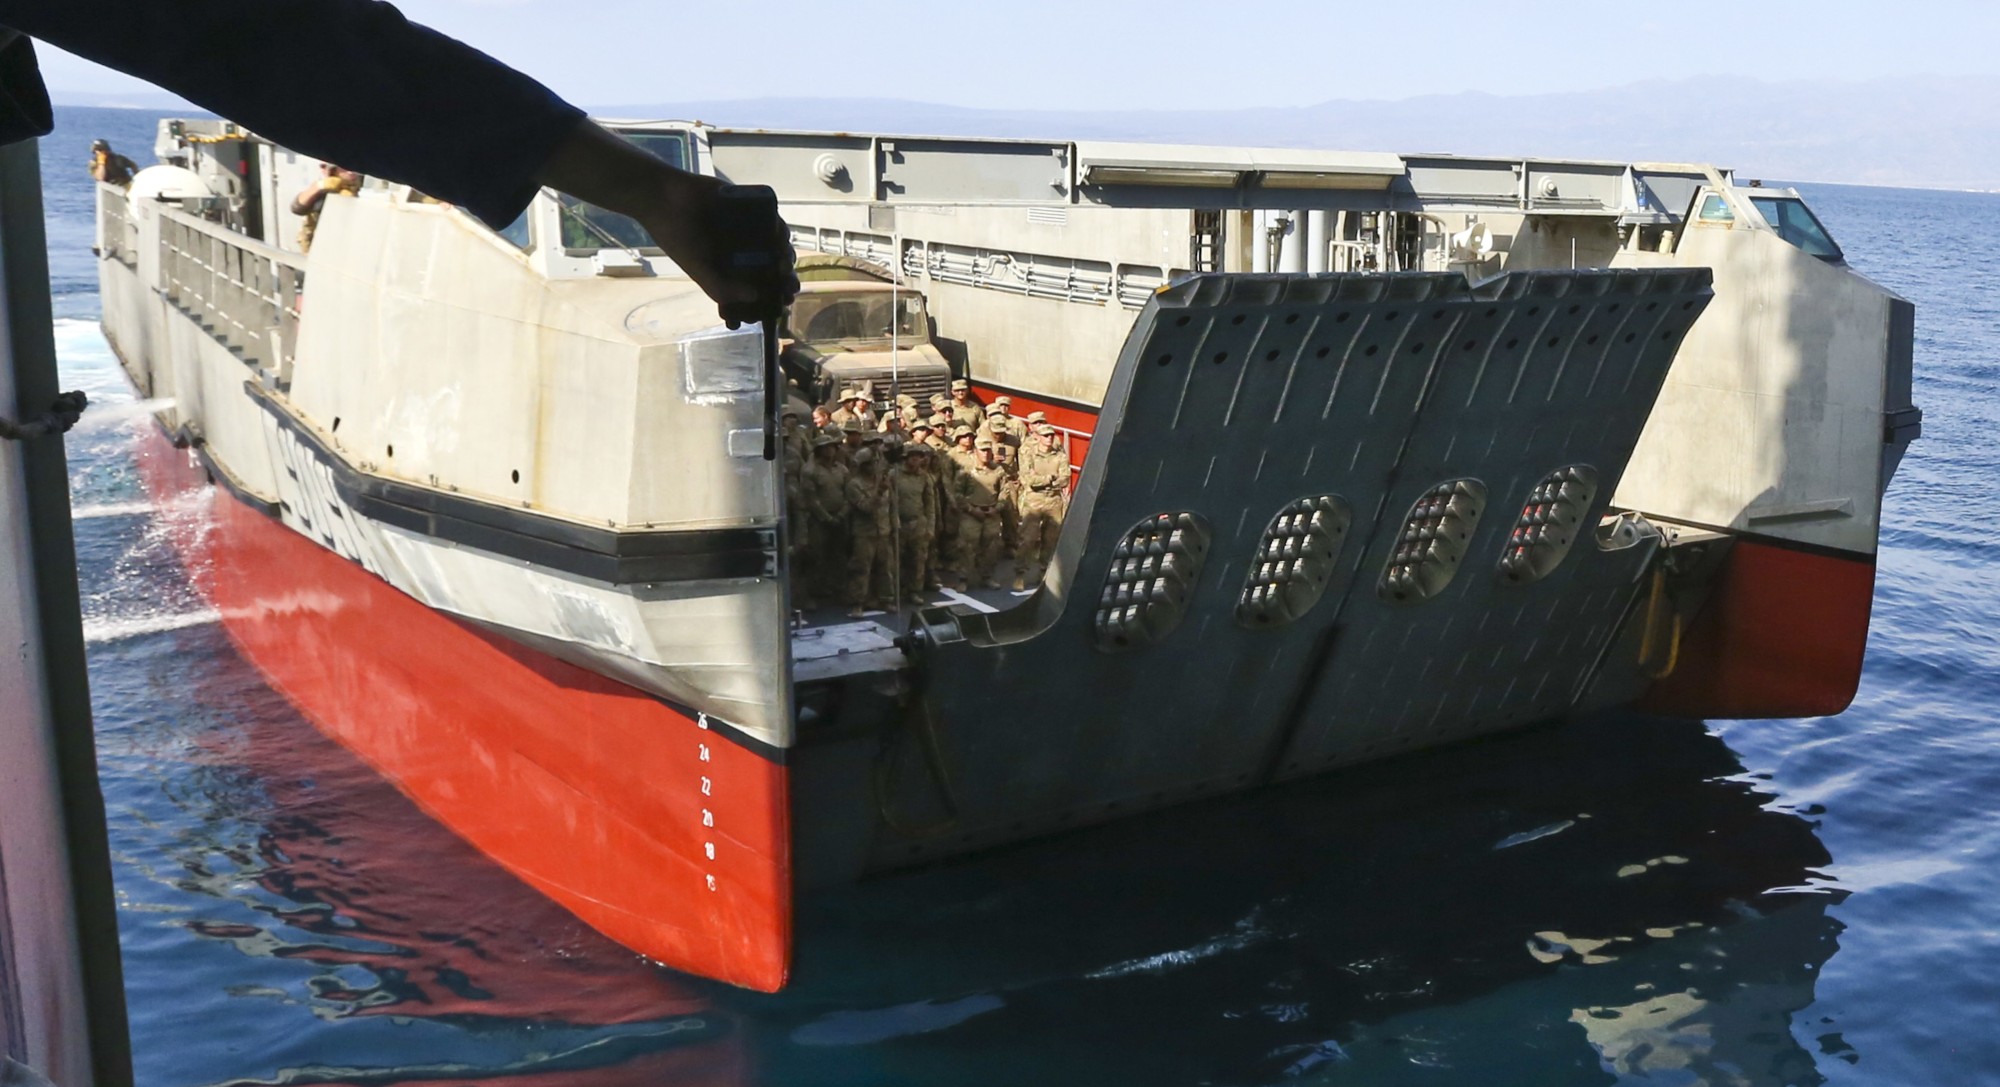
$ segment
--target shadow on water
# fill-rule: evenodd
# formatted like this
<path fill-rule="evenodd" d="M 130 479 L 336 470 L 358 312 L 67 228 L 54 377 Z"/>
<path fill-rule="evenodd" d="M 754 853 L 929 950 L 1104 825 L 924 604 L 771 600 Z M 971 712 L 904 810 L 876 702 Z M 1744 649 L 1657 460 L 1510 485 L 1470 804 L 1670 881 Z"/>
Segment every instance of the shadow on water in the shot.
<path fill-rule="evenodd" d="M 1812 884 L 1828 857 L 1805 818 L 1773 807 L 1725 746 L 1699 723 L 1621 717 L 1546 729 L 1302 782 L 1251 799 L 1204 804 L 822 896 L 799 917 L 798 985 L 777 997 L 720 996 L 752 1025 L 762 1080 L 774 1083 L 1240 1083 L 1295 1082 L 1612 1083 L 1628 1077 L 1674 1083 L 1799 1084 L 1819 1082 L 1814 1056 L 1795 1040 L 1790 1016 L 1807 1005 L 1840 926 L 1825 913 L 1840 893 Z"/>
<path fill-rule="evenodd" d="M 1840 926 L 1824 912 L 1839 893 L 1813 884 L 1828 858 L 1805 817 L 1773 807 L 1724 744 L 1698 724 L 1622 717 L 1542 730 L 1293 784 L 1256 797 L 1197 805 L 819 895 L 801 910 L 796 985 L 773 997 L 684 978 L 634 959 L 476 854 L 288 709 L 209 627 L 164 634 L 153 674 L 186 682 L 206 717 L 179 711 L 167 737 L 128 730 L 108 759 L 145 758 L 177 812 L 150 821 L 163 843 L 120 843 L 135 982 L 187 986 L 234 1043 L 211 1053 L 171 1035 L 185 1019 L 139 1021 L 141 1051 L 161 1056 L 156 1083 L 924 1084 L 1389 1082 L 1806 1084 L 1820 1081 L 1793 1014 L 1807 1005 Z M 181 946 L 153 972 L 145 929 L 163 925 L 209 949 L 205 969 Z M 1816 1047 L 1841 1056 L 1837 1035 Z"/>

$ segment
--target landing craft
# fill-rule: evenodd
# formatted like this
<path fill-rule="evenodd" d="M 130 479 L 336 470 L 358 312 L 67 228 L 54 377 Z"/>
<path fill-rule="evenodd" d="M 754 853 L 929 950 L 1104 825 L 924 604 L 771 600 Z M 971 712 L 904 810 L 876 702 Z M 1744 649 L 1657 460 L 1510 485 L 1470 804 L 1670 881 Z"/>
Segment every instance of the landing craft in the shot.
<path fill-rule="evenodd" d="M 1913 307 L 1856 274 L 1795 191 L 1745 186 L 1711 166 L 733 130 L 665 121 L 612 126 L 676 166 L 777 190 L 798 249 L 875 263 L 923 296 L 924 338 L 987 398 L 1004 394 L 1067 431 L 1077 479 L 1054 562 L 1030 592 L 945 596 L 913 613 L 846 621 L 791 610 L 783 467 L 765 458 L 760 334 L 715 328 L 713 307 L 629 221 L 546 191 L 505 231 L 381 181 L 327 203 L 308 256 L 287 202 L 318 166 L 225 122 L 164 123 L 156 151 L 206 192 L 98 190 L 105 334 L 144 395 L 173 398 L 144 462 L 156 495 L 215 485 L 231 498 L 179 542 L 242 651 L 314 722 L 485 853 L 610 937 L 676 968 L 768 991 L 787 982 L 797 897 L 911 864 L 1505 729 L 1627 705 L 1692 717 L 1839 713 L 1859 682 L 1883 491 L 1921 418 L 1909 401 Z"/>

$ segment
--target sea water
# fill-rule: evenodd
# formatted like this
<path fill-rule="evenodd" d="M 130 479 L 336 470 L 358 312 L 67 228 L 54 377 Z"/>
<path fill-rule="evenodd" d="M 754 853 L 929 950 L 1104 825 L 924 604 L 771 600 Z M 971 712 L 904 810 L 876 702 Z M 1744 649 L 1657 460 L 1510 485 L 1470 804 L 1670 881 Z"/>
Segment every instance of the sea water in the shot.
<path fill-rule="evenodd" d="M 241 659 L 171 553 L 165 527 L 202 509 L 154 507 L 137 481 L 131 453 L 148 422 L 99 334 L 86 146 L 93 136 L 147 159 L 155 117 L 141 112 L 67 109 L 43 147 L 58 347 L 66 385 L 88 390 L 95 404 L 69 444 L 91 675 L 139 1082 L 147 1087 L 249 1083 L 824 1084 L 2000 1084 L 2000 460 L 2000 289 L 1988 267 L 2000 244 L 2000 195 L 1804 185 L 1803 192 L 1861 272 L 1917 303 L 1916 393 L 1926 424 L 1888 495 L 1868 667 L 1854 708 L 1833 719 L 1701 723 L 1624 716 L 1527 733 L 1318 778 L 1245 800 L 1198 805 L 839 892 L 813 902 L 798 920 L 808 984 L 768 997 L 672 974 L 601 938 L 459 842 L 302 718 Z"/>

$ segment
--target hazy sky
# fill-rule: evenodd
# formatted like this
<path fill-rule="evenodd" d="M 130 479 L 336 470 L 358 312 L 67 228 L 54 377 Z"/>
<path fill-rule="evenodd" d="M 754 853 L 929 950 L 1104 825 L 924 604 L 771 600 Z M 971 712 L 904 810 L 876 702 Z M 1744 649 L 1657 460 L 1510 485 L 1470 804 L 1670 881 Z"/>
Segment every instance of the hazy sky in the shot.
<path fill-rule="evenodd" d="M 876 97 L 1002 109 L 1225 108 L 1476 91 L 1509 94 L 1580 90 L 1658 78 L 1716 75 L 1770 80 L 2000 74 L 2000 3 L 1586 3 L 1579 0 L 1379 2 L 1229 0 L 1206 4 L 1104 0 L 912 3 L 889 0 L 704 0 L 402 0 L 404 13 L 490 52 L 585 106 L 777 96 Z M 46 79 L 54 90 L 116 92 L 138 87 L 135 81 L 42 46 Z M 1755 109 L 1755 103 L 1722 86 L 1716 108 Z M 273 79 L 282 78 L 282 58 L 273 58 Z"/>

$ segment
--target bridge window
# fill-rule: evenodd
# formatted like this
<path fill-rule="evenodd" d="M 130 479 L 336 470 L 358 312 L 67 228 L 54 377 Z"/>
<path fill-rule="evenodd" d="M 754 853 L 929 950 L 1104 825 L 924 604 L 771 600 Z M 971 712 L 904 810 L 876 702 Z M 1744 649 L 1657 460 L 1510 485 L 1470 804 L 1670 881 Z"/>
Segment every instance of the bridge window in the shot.
<path fill-rule="evenodd" d="M 576 254 L 607 248 L 660 252 L 648 233 L 633 219 L 563 194 L 558 197 L 561 208 L 561 238 L 564 249 Z M 687 139 L 683 132 L 614 130 L 623 138 L 677 169 L 688 169 Z"/>
<path fill-rule="evenodd" d="M 498 236 L 524 251 L 530 250 L 532 246 L 532 238 L 528 212 L 524 210 L 511 224 L 495 232 Z"/>
<path fill-rule="evenodd" d="M 1844 260 L 1842 251 L 1802 200 L 1794 197 L 1753 196 L 1749 199 L 1763 217 L 1784 240 L 1812 256 L 1831 262 Z"/>
<path fill-rule="evenodd" d="M 1205 520 L 1190 512 L 1157 513 L 1133 526 L 1115 548 L 1093 624 L 1100 648 L 1116 652 L 1152 644 L 1166 637 L 1184 617 L 1210 547 L 1211 534 Z"/>
<path fill-rule="evenodd" d="M 1268 526 L 1260 540 L 1241 593 L 1236 614 L 1240 624 L 1251 627 L 1274 626 L 1295 621 L 1317 602 L 1330 580 L 1352 518 L 1348 503 L 1335 494 L 1300 499 L 1283 508 Z"/>

